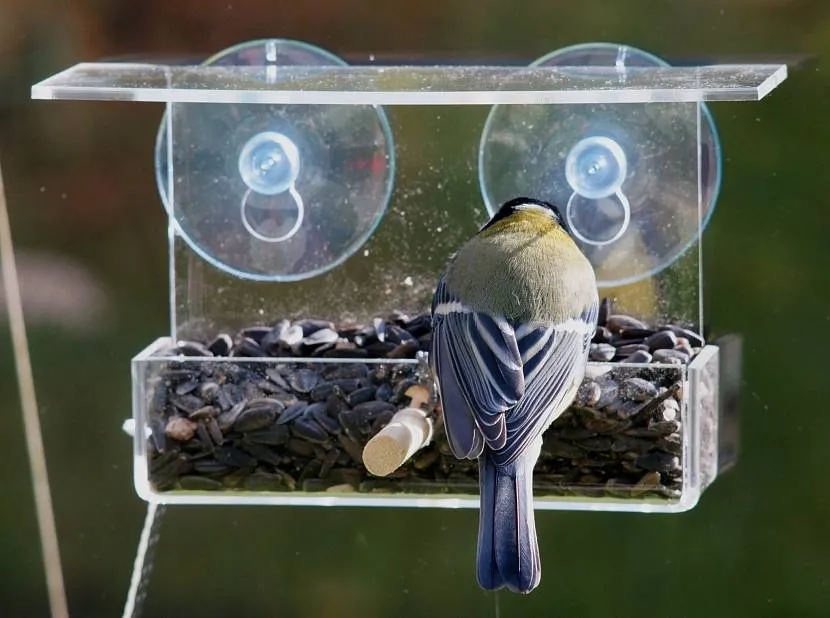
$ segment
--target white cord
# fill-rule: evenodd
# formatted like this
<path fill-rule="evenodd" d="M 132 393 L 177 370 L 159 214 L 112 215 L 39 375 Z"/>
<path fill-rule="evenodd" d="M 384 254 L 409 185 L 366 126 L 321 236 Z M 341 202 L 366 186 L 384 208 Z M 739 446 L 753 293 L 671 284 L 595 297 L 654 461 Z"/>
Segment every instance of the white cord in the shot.
<path fill-rule="evenodd" d="M 68 606 L 61 566 L 54 511 L 52 503 L 44 447 L 22 306 L 9 218 L 2 177 L 0 171 L 0 259 L 16 368 L 26 440 L 32 479 L 37 517 L 51 613 L 52 618 L 69 618 Z"/>
<path fill-rule="evenodd" d="M 130 584 L 122 618 L 138 618 L 141 614 L 149 583 L 149 577 L 153 567 L 154 551 L 160 536 L 161 517 L 165 508 L 154 503 L 149 503 L 135 558 Z"/>

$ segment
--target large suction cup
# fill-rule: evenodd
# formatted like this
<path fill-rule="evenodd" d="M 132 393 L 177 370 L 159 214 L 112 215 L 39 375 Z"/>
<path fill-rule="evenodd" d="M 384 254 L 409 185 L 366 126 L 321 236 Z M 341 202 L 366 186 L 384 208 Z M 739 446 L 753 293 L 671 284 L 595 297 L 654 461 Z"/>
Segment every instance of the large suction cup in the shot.
<path fill-rule="evenodd" d="M 492 109 L 483 131 L 479 153 L 479 177 L 482 194 L 489 213 L 494 214 L 503 202 L 520 195 L 544 199 L 559 206 L 577 242 L 595 267 L 599 287 L 623 285 L 654 275 L 672 264 L 695 242 L 714 210 L 721 179 L 721 159 L 718 135 L 707 107 L 693 103 L 597 104 L 588 102 L 564 105 L 498 105 Z M 580 67 L 613 66 L 623 80 L 629 67 L 668 66 L 666 62 L 645 52 L 623 45 L 596 43 L 564 48 L 535 61 L 532 66 L 560 66 L 564 72 L 580 73 Z"/>
<path fill-rule="evenodd" d="M 156 147 L 157 187 L 177 232 L 197 254 L 216 267 L 234 276 L 261 281 L 293 281 L 312 277 L 338 266 L 362 246 L 377 226 L 387 206 L 393 186 L 395 159 L 390 127 L 382 108 L 367 105 L 172 104 L 160 127 Z M 345 66 L 345 61 L 321 49 L 296 41 L 272 39 L 245 43 L 222 52 L 205 61 L 204 65 L 262 67 L 256 78 L 267 82 L 279 79 L 279 66 Z"/>

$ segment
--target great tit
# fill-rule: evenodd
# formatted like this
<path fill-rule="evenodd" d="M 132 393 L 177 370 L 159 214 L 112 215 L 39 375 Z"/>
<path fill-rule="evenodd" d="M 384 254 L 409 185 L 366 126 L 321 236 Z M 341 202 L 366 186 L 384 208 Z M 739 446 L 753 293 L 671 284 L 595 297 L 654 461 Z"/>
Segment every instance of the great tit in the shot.
<path fill-rule="evenodd" d="M 598 297 L 594 269 L 575 242 L 555 205 L 536 199 L 521 197 L 505 202 L 494 216 L 451 257 L 439 280 L 432 302 L 433 336 L 429 357 L 442 407 L 445 434 L 455 458 L 479 459 L 480 510 L 477 555 L 477 579 L 479 586 L 489 591 L 505 587 L 514 592 L 529 593 L 541 582 L 541 565 L 535 527 L 533 492 L 533 470 L 541 451 L 543 431 L 571 404 L 585 372 L 590 342 L 597 327 Z"/>

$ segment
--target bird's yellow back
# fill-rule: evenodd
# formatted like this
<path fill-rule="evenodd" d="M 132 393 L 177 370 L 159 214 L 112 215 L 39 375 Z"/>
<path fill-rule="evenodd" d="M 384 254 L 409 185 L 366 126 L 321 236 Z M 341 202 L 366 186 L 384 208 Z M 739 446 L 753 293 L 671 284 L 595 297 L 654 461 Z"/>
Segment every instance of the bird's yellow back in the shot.
<path fill-rule="evenodd" d="M 544 322 L 561 322 L 572 316 L 568 310 L 576 305 L 587 309 L 597 296 L 595 278 L 590 264 L 569 235 L 550 215 L 534 210 L 518 211 L 493 223 L 465 244 L 458 252 L 447 272 L 447 282 L 451 288 L 459 290 L 472 309 L 485 310 L 503 315 L 509 320 L 523 323 Z"/>

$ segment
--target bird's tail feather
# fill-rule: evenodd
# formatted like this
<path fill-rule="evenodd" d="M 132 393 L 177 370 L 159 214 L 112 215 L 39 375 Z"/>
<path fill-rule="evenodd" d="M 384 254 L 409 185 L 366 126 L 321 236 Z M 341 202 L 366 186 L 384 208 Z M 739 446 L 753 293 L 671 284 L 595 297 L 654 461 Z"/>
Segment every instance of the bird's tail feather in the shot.
<path fill-rule="evenodd" d="M 506 586 L 511 591 L 529 594 L 541 581 L 541 566 L 535 527 L 533 496 L 533 468 L 536 460 L 523 455 L 507 466 L 497 467 L 486 453 L 479 458 L 481 497 L 477 565 L 478 584 L 484 589 L 493 590 Z"/>
<path fill-rule="evenodd" d="M 497 469 L 487 454 L 483 453 L 479 458 L 480 513 L 479 520 L 479 532 L 477 554 L 477 579 L 480 587 L 486 590 L 497 590 L 505 585 L 498 568 L 494 548 L 494 535 L 496 484 Z"/>

